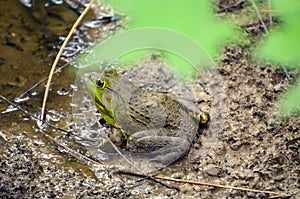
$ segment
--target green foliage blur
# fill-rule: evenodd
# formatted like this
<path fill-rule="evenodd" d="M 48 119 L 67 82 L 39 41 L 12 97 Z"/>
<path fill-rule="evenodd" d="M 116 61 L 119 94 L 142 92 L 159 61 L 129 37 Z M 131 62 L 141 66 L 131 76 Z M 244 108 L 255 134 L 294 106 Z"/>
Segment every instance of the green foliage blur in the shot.
<path fill-rule="evenodd" d="M 267 59 L 276 63 L 281 63 L 286 65 L 291 68 L 292 67 L 298 67 L 300 63 L 300 58 L 299 54 L 300 50 L 300 2 L 297 0 L 271 0 L 273 8 L 272 12 L 279 17 L 280 21 L 283 21 L 279 30 L 275 30 L 270 33 L 267 37 L 261 44 L 257 52 L 257 56 L 263 59 Z"/>
<path fill-rule="evenodd" d="M 291 69 L 300 67 L 300 0 L 271 0 L 272 12 L 274 12 L 274 15 L 278 16 L 280 21 L 283 21 L 280 25 L 280 29 L 271 31 L 267 36 L 261 43 L 259 47 L 256 52 L 257 57 L 263 60 L 267 60 L 273 62 L 276 66 L 279 62 L 279 64 Z M 295 112 L 299 114 L 300 106 L 300 84 L 298 83 L 293 86 L 290 90 L 283 95 L 279 103 L 280 112 L 285 114 L 290 115 Z"/>
<path fill-rule="evenodd" d="M 156 0 L 128 0 L 124 1 L 110 0 L 106 0 L 106 3 L 112 6 L 118 13 L 124 13 L 127 17 L 126 24 L 123 30 L 131 30 L 139 28 L 155 27 L 168 29 L 176 31 L 185 35 L 193 40 L 206 51 L 208 56 L 213 57 L 217 57 L 221 46 L 228 40 L 233 40 L 237 31 L 233 25 L 224 21 L 213 17 L 213 5 L 211 1 L 207 0 Z M 161 51 L 165 61 L 171 66 L 177 70 L 183 75 L 188 74 L 191 69 L 191 64 L 181 57 L 170 52 L 165 51 Z M 139 52 L 137 50 L 118 58 L 119 61 L 125 63 L 132 62 L 139 57 L 145 57 L 148 51 L 143 50 Z M 180 46 L 185 45 L 179 42 L 174 45 Z"/>
<path fill-rule="evenodd" d="M 213 17 L 214 12 L 212 2 L 212 0 L 128 0 L 124 1 L 116 0 L 106 0 L 106 3 L 112 6 L 117 12 L 122 13 L 127 17 L 127 22 L 124 30 L 148 27 L 159 27 L 171 29 L 183 33 L 194 40 L 207 51 L 209 55 L 213 58 L 219 57 L 219 53 L 221 48 L 226 42 L 231 41 L 239 36 L 237 28 L 223 19 L 218 19 Z M 280 20 L 279 28 L 270 31 L 260 43 L 258 47 L 255 51 L 256 57 L 264 61 L 272 62 L 275 65 L 281 64 L 290 69 L 299 67 L 300 63 L 300 4 L 299 0 L 270 0 L 272 7 L 271 14 Z M 289 114 L 291 110 L 299 109 L 300 105 L 300 85 L 296 84 L 290 91 L 286 93 L 280 101 L 280 107 L 281 113 Z M 185 61 L 165 51 L 164 56 L 171 65 L 179 65 L 183 68 L 188 68 Z M 123 57 L 125 61 L 141 56 L 145 51 L 140 52 L 133 52 L 131 57 L 127 55 Z M 256 0 L 252 1 L 247 1 L 250 5 L 254 2 L 259 6 L 262 2 L 267 3 L 261 0 Z M 84 59 L 89 60 L 92 56 L 87 55 Z"/>
<path fill-rule="evenodd" d="M 129 18 L 129 22 L 126 29 L 131 29 L 149 27 L 159 27 L 171 29 L 182 33 L 193 39 L 207 51 L 210 56 L 216 57 L 222 43 L 227 40 L 235 37 L 235 31 L 232 25 L 224 21 L 213 18 L 213 8 L 212 1 L 208 0 L 134 0 L 128 0 L 124 1 L 116 0 L 106 0 L 111 5 L 118 11 L 126 14 Z"/>
<path fill-rule="evenodd" d="M 119 14 L 123 17 L 125 24 L 121 30 L 116 31 L 116 35 L 119 33 L 125 33 L 134 30 L 144 29 L 148 28 L 167 29 L 183 35 L 188 39 L 198 44 L 198 49 L 202 48 L 202 55 L 195 55 L 199 58 L 205 57 L 206 60 L 210 59 L 210 63 L 212 63 L 214 58 L 218 58 L 222 46 L 227 42 L 235 39 L 238 32 L 236 28 L 230 23 L 213 16 L 214 14 L 212 1 L 208 0 L 162 0 L 128 0 L 124 1 L 110 0 L 104 0 L 106 4 L 110 6 Z M 84 68 L 95 63 L 100 60 L 108 60 L 122 50 L 124 45 L 131 46 L 135 43 L 136 39 L 121 42 L 116 46 L 105 43 L 108 39 L 98 43 L 87 51 L 76 58 L 72 65 L 78 68 Z M 196 66 L 188 59 L 180 54 L 174 52 L 170 49 L 159 50 L 164 60 L 184 77 L 187 77 L 194 74 L 199 68 L 203 69 L 207 68 L 204 61 Z M 148 57 L 154 51 L 159 49 L 146 49 L 137 48 L 117 57 L 117 61 L 123 66 L 134 65 L 144 57 Z M 183 50 L 186 43 L 178 41 L 171 44 L 172 47 L 177 47 Z M 196 53 L 192 49 L 190 53 L 192 55 Z M 147 41 L 147 35 L 144 35 L 144 40 Z M 163 37 L 159 39 L 171 40 Z M 98 0 L 101 5 L 102 0 Z M 213 64 L 206 64 L 210 66 Z"/>
<path fill-rule="evenodd" d="M 288 116 L 292 116 L 299 115 L 300 111 L 299 106 L 300 108 L 300 85 L 298 84 L 296 85 L 295 85 L 288 91 L 282 97 L 279 102 L 280 113 L 284 113 L 283 117 L 284 116 L 286 115 Z"/>

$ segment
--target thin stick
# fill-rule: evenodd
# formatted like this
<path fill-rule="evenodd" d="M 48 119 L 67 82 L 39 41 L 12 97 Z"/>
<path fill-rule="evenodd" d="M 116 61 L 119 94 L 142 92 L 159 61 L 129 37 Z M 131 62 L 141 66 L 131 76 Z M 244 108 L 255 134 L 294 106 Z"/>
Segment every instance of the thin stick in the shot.
<path fill-rule="evenodd" d="M 78 157 L 81 157 L 83 161 L 84 160 L 88 162 L 90 162 L 94 164 L 103 166 L 105 165 L 101 162 L 98 162 L 74 150 L 63 144 L 59 142 L 54 138 L 48 134 L 43 131 L 40 130 L 41 133 L 46 137 L 57 145 L 63 148 L 67 151 L 68 151 L 68 153 L 75 157 L 79 159 Z"/>
<path fill-rule="evenodd" d="M 0 95 L 0 98 L 3 100 L 7 103 L 11 105 L 21 111 L 33 118 L 39 121 L 42 119 L 32 114 L 26 110 L 24 109 L 20 106 L 10 101 L 6 98 L 4 96 Z M 70 133 L 71 133 L 70 131 L 60 128 L 46 121 L 44 121 L 44 123 L 54 128 L 63 132 Z"/>
<path fill-rule="evenodd" d="M 54 138 L 48 134 L 41 130 L 40 131 L 41 133 L 50 140 L 52 141 L 59 146 L 63 148 L 75 157 L 77 157 L 79 156 L 84 160 L 91 162 L 95 164 L 102 165 L 103 167 L 103 164 L 87 157 L 79 153 L 65 145 L 61 143 L 60 143 Z M 18 105 L 12 102 L 6 98 L 4 96 L 0 95 L 0 98 L 9 104 L 21 111 L 33 118 L 40 121 L 42 119 L 32 114 Z M 55 129 L 68 133 L 72 133 L 71 131 L 65 130 L 54 125 L 46 121 L 43 122 Z"/>
<path fill-rule="evenodd" d="M 230 186 L 217 184 L 195 181 L 188 180 L 178 179 L 162 176 L 156 175 L 158 176 L 154 176 L 154 178 L 159 179 L 171 181 L 183 183 L 186 183 L 198 185 L 211 186 L 223 188 L 229 189 L 233 189 L 238 190 L 247 191 L 259 193 L 264 193 L 278 195 L 285 196 L 289 196 L 288 194 L 276 192 L 270 191 L 266 191 L 254 189 L 239 187 Z"/>
<path fill-rule="evenodd" d="M 24 98 L 25 96 L 29 94 L 32 90 L 36 88 L 43 83 L 49 78 L 49 77 L 50 76 L 46 77 L 35 84 L 30 88 L 21 94 L 19 97 L 15 98 L 15 100 L 18 99 Z M 55 70 L 54 74 L 58 72 L 67 66 L 68 66 L 68 63 L 67 63 Z"/>
<path fill-rule="evenodd" d="M 218 187 L 222 188 L 238 190 L 245 191 L 260 193 L 271 194 L 273 194 L 279 197 L 285 196 L 289 196 L 288 194 L 276 192 L 270 191 L 266 191 L 254 189 L 246 188 L 242 187 L 238 187 L 223 185 L 211 183 L 209 183 L 197 181 L 188 180 L 178 179 L 162 176 L 156 175 L 157 176 L 152 176 L 152 178 L 163 180 L 171 181 L 181 183 L 186 183 L 198 185 L 209 186 Z M 147 178 L 148 176 L 143 174 L 131 172 L 125 171 L 119 171 L 120 173 L 130 175 L 141 177 L 145 177 Z M 173 186 L 172 188 L 174 188 Z"/>
<path fill-rule="evenodd" d="M 269 17 L 270 25 L 273 25 L 273 22 L 271 8 L 271 0 L 268 0 L 268 5 L 270 12 L 269 13 Z"/>
<path fill-rule="evenodd" d="M 56 57 L 51 69 L 47 83 L 44 96 L 41 113 L 41 121 L 45 120 L 44 119 L 46 104 L 50 87 L 55 68 L 61 56 L 66 45 L 70 39 L 75 29 L 87 13 L 91 6 L 94 2 L 94 0 L 91 0 L 89 4 L 78 18 L 76 21 L 73 25 L 61 47 Z"/>
<path fill-rule="evenodd" d="M 265 23 L 264 22 L 261 16 L 257 6 L 255 2 L 253 1 L 255 0 L 251 0 L 253 8 L 255 9 L 256 13 L 257 14 L 262 25 L 264 29 L 267 34 L 269 33 Z"/>
<path fill-rule="evenodd" d="M 174 190 L 180 191 L 180 189 L 179 188 L 172 185 L 170 185 L 158 180 L 155 176 L 152 176 L 146 175 L 142 173 L 138 173 L 127 171 L 122 170 L 118 170 L 118 172 L 119 174 L 128 175 L 139 177 L 141 177 L 145 179 L 147 179 L 162 185 L 170 189 L 176 189 Z"/>

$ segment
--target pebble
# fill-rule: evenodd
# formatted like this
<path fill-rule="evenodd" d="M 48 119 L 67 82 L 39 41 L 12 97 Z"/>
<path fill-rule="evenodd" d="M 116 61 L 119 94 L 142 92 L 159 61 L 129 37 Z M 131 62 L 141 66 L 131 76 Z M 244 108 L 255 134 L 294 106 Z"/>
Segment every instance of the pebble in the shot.
<path fill-rule="evenodd" d="M 208 165 L 205 171 L 208 175 L 216 177 L 220 172 L 220 168 L 212 164 Z"/>
<path fill-rule="evenodd" d="M 183 172 L 176 172 L 178 173 L 174 173 L 170 176 L 173 178 L 178 179 L 183 179 L 184 175 L 185 176 Z"/>
<path fill-rule="evenodd" d="M 279 83 L 274 86 L 274 91 L 277 92 L 281 91 L 283 86 L 281 83 Z"/>
<path fill-rule="evenodd" d="M 192 190 L 193 188 L 193 186 L 189 184 L 185 184 L 181 186 L 180 185 L 180 190 L 184 193 L 186 193 Z"/>
<path fill-rule="evenodd" d="M 194 173 L 188 173 L 186 179 L 189 180 L 197 180 L 197 175 Z"/>
<path fill-rule="evenodd" d="M 201 191 L 201 187 L 197 185 L 193 187 L 194 189 L 194 191 L 199 192 Z"/>

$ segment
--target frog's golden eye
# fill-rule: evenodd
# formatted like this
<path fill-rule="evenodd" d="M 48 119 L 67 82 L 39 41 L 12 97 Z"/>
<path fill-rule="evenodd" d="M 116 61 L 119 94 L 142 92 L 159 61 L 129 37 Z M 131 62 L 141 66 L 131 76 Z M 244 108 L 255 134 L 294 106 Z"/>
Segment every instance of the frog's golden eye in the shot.
<path fill-rule="evenodd" d="M 111 107 L 115 105 L 116 105 L 116 104 L 118 100 L 118 96 L 115 92 L 111 91 L 106 91 L 108 92 L 103 93 L 102 98 L 102 102 L 107 106 L 111 106 Z"/>
<path fill-rule="evenodd" d="M 105 82 L 99 79 L 97 79 L 96 82 L 97 87 L 100 88 L 104 88 L 105 86 Z"/>

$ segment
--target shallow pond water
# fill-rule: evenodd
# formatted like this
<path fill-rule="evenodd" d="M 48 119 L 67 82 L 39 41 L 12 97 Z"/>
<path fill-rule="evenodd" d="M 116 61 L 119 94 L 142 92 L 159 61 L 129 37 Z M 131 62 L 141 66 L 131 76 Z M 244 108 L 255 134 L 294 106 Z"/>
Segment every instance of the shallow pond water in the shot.
<path fill-rule="evenodd" d="M 17 99 L 21 95 L 37 83 L 47 77 L 56 54 L 68 31 L 84 8 L 85 1 L 68 1 L 52 3 L 52 1 L 40 1 L 35 5 L 28 4 L 24 6 L 20 1 L 14 0 L 10 1 L 2 0 L 0 4 L 0 25 L 1 29 L 0 36 L 1 40 L 0 51 L 0 94 L 13 102 L 16 101 L 22 107 L 34 115 L 38 116 L 42 102 L 44 91 L 44 83 L 22 97 Z M 94 175 L 86 164 L 82 164 L 73 157 L 67 154 L 65 150 L 52 142 L 39 132 L 35 120 L 22 112 L 12 108 L 2 99 L 0 104 L 1 116 L 0 132 L 1 154 L 1 177 L 1 197 L 17 198 L 31 189 L 35 189 L 22 197 L 38 197 L 38 193 L 43 197 L 53 197 L 63 195 L 64 183 L 81 184 L 80 177 L 76 179 L 77 175 L 82 177 L 87 176 L 86 181 L 95 180 Z M 103 37 L 116 27 L 116 23 L 109 23 L 108 19 L 112 16 L 113 12 L 105 7 L 97 5 L 88 15 L 76 31 L 65 51 L 58 66 L 62 66 L 81 50 L 89 46 L 99 38 Z M 65 129 L 69 129 L 72 125 L 71 116 L 71 108 L 73 83 L 77 73 L 71 66 L 66 66 L 58 73 L 54 75 L 53 81 L 47 105 L 47 120 Z M 53 138 L 63 139 L 72 136 L 50 128 L 46 130 Z M 91 20 L 100 19 L 105 17 L 106 23 L 98 24 L 97 29 L 90 25 Z M 74 187 L 65 195 L 76 196 L 76 192 Z M 73 178 L 69 181 L 61 181 L 63 178 Z M 46 7 L 40 5 L 47 5 Z"/>

